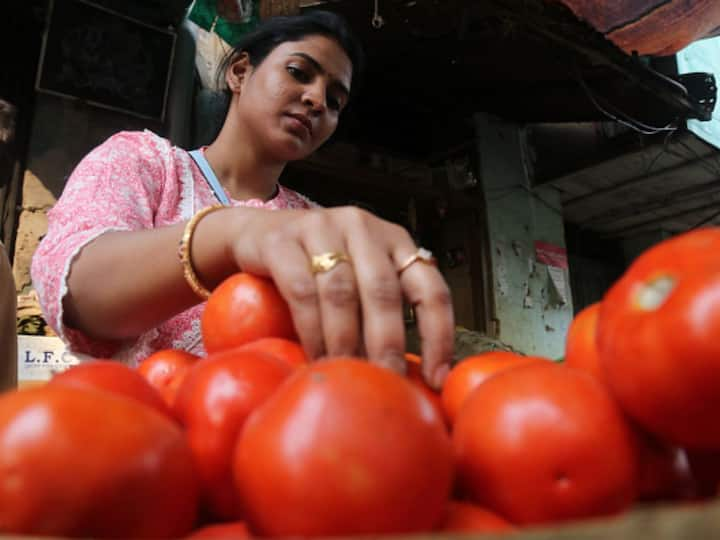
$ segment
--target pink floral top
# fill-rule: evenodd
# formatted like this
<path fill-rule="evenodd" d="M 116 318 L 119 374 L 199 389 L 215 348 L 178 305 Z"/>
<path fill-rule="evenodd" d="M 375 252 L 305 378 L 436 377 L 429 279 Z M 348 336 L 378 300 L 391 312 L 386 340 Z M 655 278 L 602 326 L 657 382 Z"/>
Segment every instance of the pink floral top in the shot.
<path fill-rule="evenodd" d="M 183 349 L 198 354 L 204 354 L 200 333 L 199 317 L 205 304 L 198 304 L 131 341 L 121 343 L 98 341 L 63 323 L 63 299 L 67 292 L 67 279 L 72 262 L 84 246 L 107 231 L 131 231 L 170 225 L 188 219 L 198 210 L 218 202 L 203 175 L 188 153 L 149 131 L 139 132 L 122 132 L 113 136 L 89 153 L 78 165 L 68 180 L 61 197 L 48 214 L 48 231 L 35 252 L 31 267 L 32 277 L 46 320 L 73 352 L 95 357 L 114 358 L 135 366 L 154 351 L 165 348 Z M 298 193 L 280 186 L 277 195 L 269 201 L 255 199 L 243 201 L 231 200 L 232 204 L 270 209 L 311 208 L 317 205 Z"/>

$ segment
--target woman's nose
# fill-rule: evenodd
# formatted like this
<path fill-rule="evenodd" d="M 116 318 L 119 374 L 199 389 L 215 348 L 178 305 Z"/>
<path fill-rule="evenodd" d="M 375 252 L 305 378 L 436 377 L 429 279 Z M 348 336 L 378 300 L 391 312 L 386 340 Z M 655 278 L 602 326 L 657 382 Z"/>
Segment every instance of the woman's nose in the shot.
<path fill-rule="evenodd" d="M 321 85 L 312 85 L 306 89 L 303 95 L 302 102 L 314 113 L 319 114 L 325 111 L 324 89 L 320 88 Z"/>

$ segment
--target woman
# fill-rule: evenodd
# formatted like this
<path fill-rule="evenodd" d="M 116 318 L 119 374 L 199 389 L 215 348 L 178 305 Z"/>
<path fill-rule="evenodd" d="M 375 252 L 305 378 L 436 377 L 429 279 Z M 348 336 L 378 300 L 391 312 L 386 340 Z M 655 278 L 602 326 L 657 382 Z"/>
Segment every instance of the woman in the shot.
<path fill-rule="evenodd" d="M 353 76 L 362 54 L 339 16 L 320 11 L 299 16 L 273 18 L 238 44 L 223 69 L 230 97 L 228 113 L 218 137 L 196 157 L 205 174 L 190 154 L 151 133 L 124 132 L 114 136 L 93 151 L 77 166 L 49 217 L 49 230 L 33 258 L 32 273 L 48 321 L 73 349 L 96 356 L 111 356 L 135 364 L 158 348 L 182 348 L 200 354 L 199 319 L 207 291 L 238 270 L 271 277 L 289 305 L 298 335 L 309 356 L 366 354 L 373 362 L 400 371 L 404 370 L 403 296 L 415 306 L 423 342 L 424 372 L 430 384 L 439 385 L 446 375 L 453 344 L 453 317 L 447 285 L 424 251 L 418 249 L 404 229 L 353 207 L 322 209 L 277 182 L 287 162 L 306 158 L 332 135 L 350 96 Z M 178 259 L 178 244 L 183 239 L 183 258 Z M 224 201 L 222 209 L 207 209 Z"/>

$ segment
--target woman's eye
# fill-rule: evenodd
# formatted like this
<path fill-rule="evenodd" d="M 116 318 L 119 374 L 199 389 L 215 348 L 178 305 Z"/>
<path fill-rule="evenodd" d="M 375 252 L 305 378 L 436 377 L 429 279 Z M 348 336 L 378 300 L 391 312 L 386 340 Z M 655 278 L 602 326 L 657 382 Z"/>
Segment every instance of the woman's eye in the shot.
<path fill-rule="evenodd" d="M 338 111 L 341 109 L 341 104 L 340 100 L 334 97 L 330 96 L 327 99 L 327 103 L 329 108 L 333 110 Z"/>
<path fill-rule="evenodd" d="M 300 82 L 309 82 L 309 75 L 304 71 L 302 69 L 295 66 L 288 66 L 287 69 L 288 73 Z"/>

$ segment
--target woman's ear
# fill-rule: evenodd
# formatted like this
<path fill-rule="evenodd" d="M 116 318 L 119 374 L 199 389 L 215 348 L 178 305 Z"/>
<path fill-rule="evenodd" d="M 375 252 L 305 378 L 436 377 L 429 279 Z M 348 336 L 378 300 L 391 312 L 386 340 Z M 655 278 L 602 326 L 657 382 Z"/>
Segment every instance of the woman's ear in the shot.
<path fill-rule="evenodd" d="M 248 53 L 243 52 L 232 61 L 226 70 L 225 77 L 228 87 L 232 93 L 240 93 L 243 84 L 251 72 L 252 68 Z"/>

